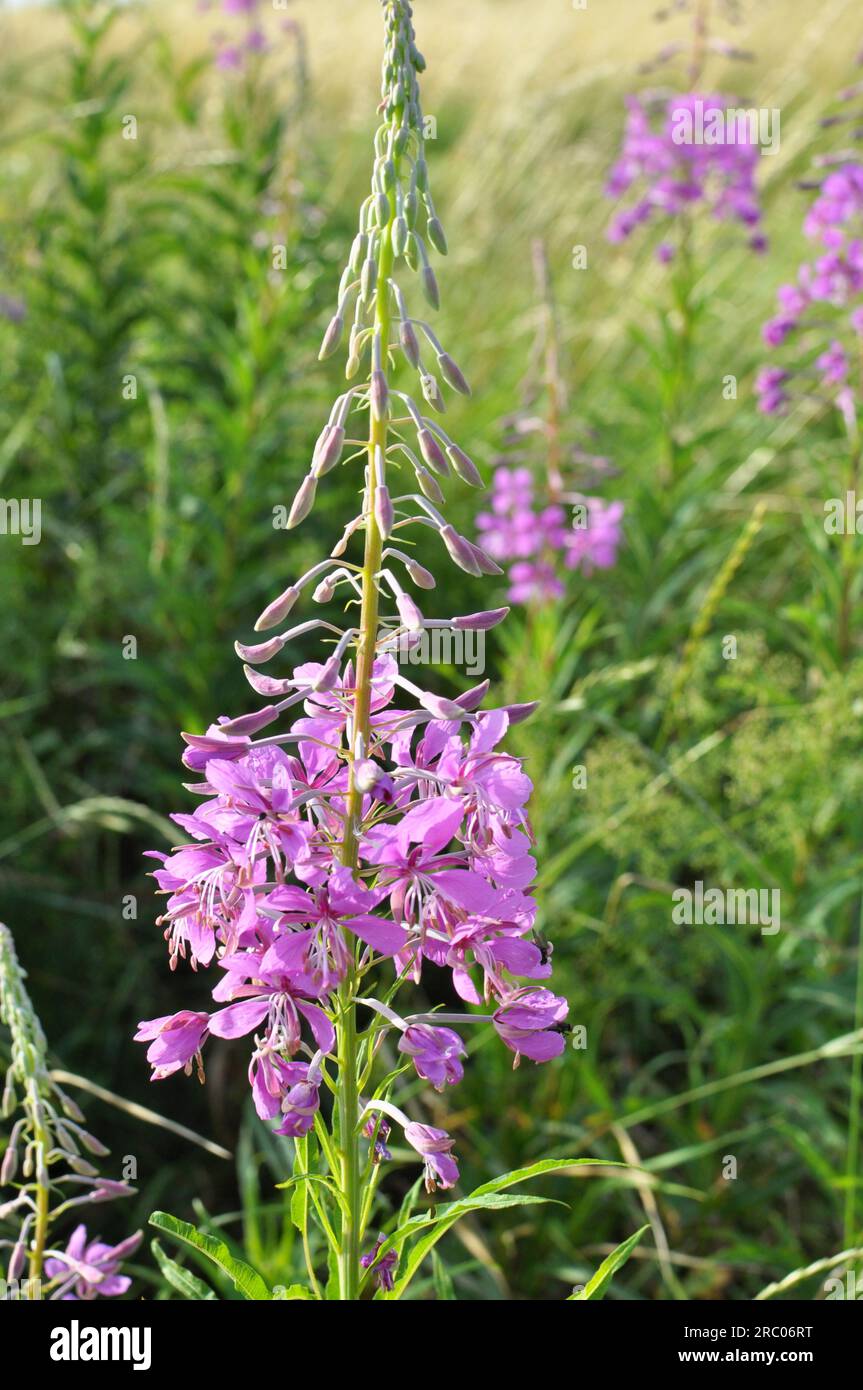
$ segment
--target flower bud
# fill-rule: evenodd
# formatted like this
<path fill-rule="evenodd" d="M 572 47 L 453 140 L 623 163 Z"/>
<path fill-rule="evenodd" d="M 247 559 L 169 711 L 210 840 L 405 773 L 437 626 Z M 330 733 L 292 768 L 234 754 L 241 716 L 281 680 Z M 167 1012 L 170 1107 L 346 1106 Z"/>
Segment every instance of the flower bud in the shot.
<path fill-rule="evenodd" d="M 299 595 L 299 589 L 292 585 L 268 605 L 259 617 L 255 625 L 255 631 L 262 632 L 280 624 L 293 607 Z"/>
<path fill-rule="evenodd" d="M 437 309 L 440 307 L 440 295 L 436 277 L 434 271 L 430 265 L 426 264 L 422 270 L 422 285 L 425 298 L 432 308 Z"/>
<path fill-rule="evenodd" d="M 298 525 L 308 516 L 314 504 L 316 492 L 316 480 L 310 472 L 306 477 L 298 490 L 293 502 L 287 521 L 287 529 L 292 529 Z"/>
<path fill-rule="evenodd" d="M 285 638 L 277 636 L 264 643 L 248 646 L 235 641 L 235 650 L 240 659 L 252 665 L 264 664 L 281 651 L 285 644 Z"/>
<path fill-rule="evenodd" d="M 421 375 L 420 382 L 424 398 L 429 405 L 439 413 L 445 413 L 446 405 L 437 380 L 431 373 Z"/>
<path fill-rule="evenodd" d="M 392 530 L 394 519 L 394 510 L 388 487 L 380 483 L 375 489 L 374 500 L 374 517 L 381 536 L 385 539 L 389 536 Z"/>
<path fill-rule="evenodd" d="M 389 390 L 385 373 L 378 367 L 373 371 L 370 385 L 369 398 L 372 417 L 379 421 L 386 419 L 389 399 Z"/>
<path fill-rule="evenodd" d="M 428 219 L 427 228 L 427 233 L 429 242 L 441 255 L 446 256 L 448 251 L 447 239 L 442 225 L 440 221 L 435 215 Z"/>
<path fill-rule="evenodd" d="M 373 258 L 367 258 L 363 265 L 361 276 L 360 298 L 365 305 L 371 303 L 375 293 L 377 282 L 377 263 Z"/>
<path fill-rule="evenodd" d="M 483 572 L 474 551 L 474 547 L 450 525 L 446 525 L 439 530 L 441 537 L 451 558 L 462 569 L 475 577 L 480 577 Z"/>
<path fill-rule="evenodd" d="M 406 221 L 403 215 L 399 215 L 394 221 L 392 235 L 392 244 L 395 257 L 399 257 L 403 255 L 407 246 L 409 234 L 409 229 Z"/>
<path fill-rule="evenodd" d="M 275 706 L 269 705 L 252 714 L 238 717 L 219 726 L 219 732 L 230 735 L 252 735 L 273 722 L 279 717 L 279 712 Z M 109 1153 L 107 1149 L 93 1149 L 88 1141 L 92 1136 L 85 1137 L 83 1132 L 80 1137 L 87 1148 L 92 1152 L 100 1155 Z"/>
<path fill-rule="evenodd" d="M 312 464 L 312 471 L 316 479 L 322 477 L 338 464 L 341 457 L 345 436 L 345 429 L 337 425 L 327 425 L 319 437 L 314 449 Z"/>
<path fill-rule="evenodd" d="M 469 630 L 478 631 L 491 629 L 505 619 L 510 610 L 507 606 L 493 610 L 489 610 L 467 615 L 455 617 L 452 621 L 453 627 L 457 630 Z"/>
<path fill-rule="evenodd" d="M 407 594 L 403 592 L 396 596 L 396 604 L 399 615 L 405 627 L 412 632 L 418 632 L 422 630 L 423 624 L 422 614 L 413 599 Z"/>
<path fill-rule="evenodd" d="M 401 347 L 406 359 L 413 368 L 418 369 L 420 362 L 420 352 L 419 343 L 413 325 L 408 321 L 402 320 L 399 332 Z"/>
<path fill-rule="evenodd" d="M 436 581 L 433 575 L 413 558 L 407 557 L 405 561 L 405 568 L 412 581 L 420 588 L 428 591 L 436 587 Z"/>
<path fill-rule="evenodd" d="M 466 543 L 470 548 L 473 553 L 480 570 L 483 574 L 491 576 L 498 576 L 503 573 L 502 569 L 482 547 L 472 542 L 468 541 Z"/>
<path fill-rule="evenodd" d="M 391 209 L 389 199 L 385 192 L 381 192 L 376 195 L 374 203 L 375 216 L 379 227 L 383 228 L 387 226 L 389 222 Z"/>
<path fill-rule="evenodd" d="M 449 476 L 450 470 L 445 456 L 434 434 L 427 427 L 418 431 L 417 441 L 424 460 L 437 473 L 442 476 Z"/>
<path fill-rule="evenodd" d="M 447 455 L 457 475 L 467 484 L 474 487 L 483 487 L 483 480 L 476 466 L 466 453 L 454 444 L 449 444 L 446 450 Z"/>
<path fill-rule="evenodd" d="M 366 256 L 368 245 L 368 238 L 366 234 L 361 232 L 357 234 L 352 245 L 348 264 L 351 271 L 354 275 L 359 274 L 360 268 Z"/>
<path fill-rule="evenodd" d="M 471 395 L 471 389 L 461 370 L 449 354 L 445 352 L 438 355 L 438 365 L 444 379 L 453 389 L 466 396 Z"/>
<path fill-rule="evenodd" d="M 344 321 L 341 314 L 337 313 L 331 320 L 326 331 L 319 353 L 319 360 L 327 360 L 338 348 L 344 328 Z"/>
<path fill-rule="evenodd" d="M 426 498 L 437 506 L 444 504 L 445 497 L 434 475 L 417 463 L 414 467 L 416 478 L 421 491 Z"/>

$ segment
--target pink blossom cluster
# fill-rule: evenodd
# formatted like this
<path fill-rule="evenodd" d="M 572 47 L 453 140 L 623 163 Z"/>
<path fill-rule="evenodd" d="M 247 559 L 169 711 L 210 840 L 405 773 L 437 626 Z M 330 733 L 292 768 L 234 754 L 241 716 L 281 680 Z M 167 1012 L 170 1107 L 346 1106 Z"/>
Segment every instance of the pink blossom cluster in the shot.
<path fill-rule="evenodd" d="M 484 688 L 454 702 L 424 694 L 419 712 L 393 703 L 399 687 L 411 689 L 391 655 L 376 661 L 372 710 L 375 745 L 360 772 L 365 791 L 357 878 L 339 862 L 337 848 L 345 821 L 348 775 L 344 755 L 353 697 L 351 667 L 337 674 L 314 662 L 295 669 L 292 684 L 301 694 L 303 713 L 284 734 L 250 738 L 277 717 L 277 708 L 211 726 L 204 736 L 186 735 L 185 765 L 202 777 L 190 787 L 203 801 L 193 813 L 173 816 L 194 843 L 160 855 L 155 877 L 168 902 L 162 921 L 172 961 L 216 969 L 213 1012 L 186 1010 L 139 1025 L 156 1080 L 201 1063 L 201 1051 L 209 1036 L 231 1039 L 253 1034 L 248 1076 L 259 1115 L 278 1120 L 278 1134 L 307 1134 L 318 1108 L 322 1061 L 333 1051 L 335 996 L 358 944 L 364 967 L 383 959 L 418 984 L 428 966 L 448 971 L 456 994 L 468 1004 L 491 1006 L 490 1022 L 517 1059 L 546 1060 L 561 1053 L 566 1002 L 544 987 L 520 983 L 549 977 L 548 956 L 530 937 L 536 906 L 528 890 L 535 873 L 525 808 L 532 786 L 517 760 L 498 748 L 511 721 L 525 715 L 521 707 L 473 714 Z M 464 1048 L 456 1031 L 435 1024 L 435 1015 L 403 1018 L 386 1009 L 380 1020 L 399 1031 L 399 1049 L 438 1090 L 461 1079 Z M 421 1149 L 429 1172 L 445 1187 L 455 1175 L 454 1163 Z M 281 684 L 255 674 L 255 684 L 266 693 Z"/>
<path fill-rule="evenodd" d="M 477 523 L 485 547 L 496 560 L 508 563 L 509 597 L 512 602 L 524 604 L 560 599 L 564 592 L 563 570 L 580 570 L 586 574 L 613 567 L 621 539 L 623 502 L 567 493 L 567 504 L 537 495 L 535 476 L 531 468 L 500 466 L 494 472 L 489 511 L 478 514 Z"/>
<path fill-rule="evenodd" d="M 640 227 L 658 220 L 671 227 L 682 215 L 701 206 L 721 221 L 737 221 L 750 231 L 749 246 L 760 253 L 767 243 L 759 228 L 761 216 L 755 177 L 759 159 L 759 146 L 747 121 L 737 121 L 729 114 L 739 108 L 735 100 L 725 95 L 692 92 L 679 94 L 662 102 L 658 122 L 647 99 L 632 94 L 626 99 L 627 117 L 623 146 L 606 186 L 607 195 L 618 200 L 637 188 L 637 198 L 615 214 L 608 231 L 609 241 L 621 243 Z M 663 262 L 672 260 L 678 248 L 667 236 L 660 244 L 656 253 Z"/>
<path fill-rule="evenodd" d="M 781 286 L 777 293 L 779 312 L 764 325 L 763 338 L 770 348 L 778 348 L 789 342 L 796 346 L 796 358 L 788 365 L 768 365 L 760 371 L 755 382 L 761 412 L 779 414 L 787 407 L 795 388 L 833 400 L 846 413 L 854 408 L 854 372 L 859 370 L 863 341 L 863 163 L 851 161 L 827 173 L 802 225 L 806 236 L 818 245 L 821 254 L 801 265 L 795 282 Z"/>

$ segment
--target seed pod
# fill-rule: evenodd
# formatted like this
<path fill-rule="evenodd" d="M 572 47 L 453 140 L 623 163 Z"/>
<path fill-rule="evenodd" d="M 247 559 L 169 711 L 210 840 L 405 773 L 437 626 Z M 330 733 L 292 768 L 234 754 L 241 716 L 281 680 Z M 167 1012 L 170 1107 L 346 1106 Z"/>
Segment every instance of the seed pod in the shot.
<path fill-rule="evenodd" d="M 453 443 L 447 446 L 446 453 L 457 475 L 465 482 L 471 486 L 480 488 L 484 486 L 483 480 L 476 466 L 466 453 Z"/>
<path fill-rule="evenodd" d="M 373 371 L 371 381 L 369 393 L 370 408 L 373 418 L 379 421 L 386 420 L 389 400 L 389 390 L 385 373 L 379 368 Z"/>
<path fill-rule="evenodd" d="M 453 389 L 466 396 L 470 396 L 471 390 L 469 385 L 459 367 L 448 353 L 444 352 L 438 356 L 438 365 L 444 379 Z"/>
<path fill-rule="evenodd" d="M 450 556 L 457 565 L 466 572 L 476 577 L 480 577 L 483 572 L 481 568 L 477 557 L 474 553 L 474 547 L 449 524 L 441 528 L 440 535 Z"/>
<path fill-rule="evenodd" d="M 314 504 L 316 492 L 316 480 L 311 473 L 306 476 L 296 494 L 287 521 L 287 529 L 292 529 L 298 525 L 308 516 Z"/>
<path fill-rule="evenodd" d="M 446 236 L 442 225 L 439 219 L 435 216 L 430 216 L 427 222 L 427 234 L 429 242 L 441 255 L 446 256 L 448 252 L 448 246 Z"/>
<path fill-rule="evenodd" d="M 341 340 L 344 326 L 344 320 L 341 314 L 337 313 L 331 320 L 325 333 L 319 353 L 319 360 L 327 360 L 337 349 Z"/>

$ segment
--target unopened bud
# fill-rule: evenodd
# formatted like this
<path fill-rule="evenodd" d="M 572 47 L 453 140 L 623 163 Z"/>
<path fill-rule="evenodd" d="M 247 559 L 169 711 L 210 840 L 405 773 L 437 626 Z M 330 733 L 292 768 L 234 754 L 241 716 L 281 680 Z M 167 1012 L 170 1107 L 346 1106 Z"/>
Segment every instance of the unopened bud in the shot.
<path fill-rule="evenodd" d="M 409 234 L 409 230 L 407 222 L 403 215 L 399 215 L 394 221 L 392 235 L 392 243 L 394 255 L 398 257 L 402 256 L 406 250 Z"/>
<path fill-rule="evenodd" d="M 414 601 L 408 594 L 401 593 L 396 596 L 396 605 L 403 624 L 409 631 L 418 632 L 422 630 L 423 624 L 422 614 Z"/>
<path fill-rule="evenodd" d="M 379 484 L 375 489 L 374 500 L 374 513 L 375 521 L 381 536 L 385 539 L 390 535 L 394 521 L 394 511 L 389 489 L 384 485 Z"/>
<path fill-rule="evenodd" d="M 344 320 L 340 314 L 336 314 L 331 320 L 326 331 L 319 353 L 319 360 L 327 360 L 338 348 L 344 328 Z"/>
<path fill-rule="evenodd" d="M 413 325 L 407 321 L 402 321 L 400 328 L 400 343 L 404 354 L 410 365 L 416 369 L 420 362 L 420 352 L 419 343 Z"/>
<path fill-rule="evenodd" d="M 369 396 L 371 411 L 373 418 L 379 421 L 386 419 L 389 399 L 389 390 L 385 373 L 379 368 L 373 371 L 371 381 Z"/>
<path fill-rule="evenodd" d="M 440 307 L 440 295 L 436 277 L 434 271 L 430 265 L 424 265 L 422 272 L 422 285 L 425 296 L 428 302 L 432 308 L 437 309 Z"/>
<path fill-rule="evenodd" d="M 306 476 L 296 494 L 287 521 L 287 529 L 292 529 L 298 525 L 308 516 L 314 504 L 316 493 L 316 480 L 311 473 Z"/>
<path fill-rule="evenodd" d="M 345 437 L 345 430 L 342 426 L 334 425 L 327 425 L 319 437 L 314 449 L 312 464 L 312 470 L 316 479 L 322 477 L 338 464 L 341 458 Z"/>
<path fill-rule="evenodd" d="M 363 303 L 368 305 L 372 300 L 375 293 L 377 281 L 377 262 L 369 257 L 364 263 L 361 275 L 361 281 L 360 296 Z"/>
<path fill-rule="evenodd" d="M 494 627 L 504 620 L 510 611 L 509 607 L 503 607 L 491 610 L 455 617 L 452 621 L 453 627 L 457 630 L 470 630 L 477 631 L 488 630 Z"/>
<path fill-rule="evenodd" d="M 441 255 L 446 256 L 448 251 L 447 239 L 442 225 L 439 219 L 435 216 L 428 219 L 427 228 L 427 233 L 429 242 Z"/>
<path fill-rule="evenodd" d="M 435 376 L 429 373 L 421 376 L 420 381 L 422 391 L 424 398 L 429 405 L 439 413 L 445 413 L 446 405 L 437 380 Z"/>
<path fill-rule="evenodd" d="M 466 396 L 471 395 L 471 389 L 461 370 L 449 354 L 445 352 L 438 356 L 438 365 L 444 379 L 453 389 Z"/>
<path fill-rule="evenodd" d="M 449 476 L 450 471 L 446 457 L 435 436 L 431 430 L 424 428 L 418 431 L 417 441 L 424 460 L 432 469 L 442 476 Z"/>
<path fill-rule="evenodd" d="M 235 641 L 235 650 L 240 659 L 252 665 L 264 664 L 283 649 L 286 640 L 282 637 L 277 636 L 264 643 L 248 646 Z"/>
<path fill-rule="evenodd" d="M 423 495 L 434 504 L 440 506 L 445 502 L 445 497 L 435 477 L 418 462 L 414 467 L 417 482 Z"/>
<path fill-rule="evenodd" d="M 453 443 L 447 446 L 446 453 L 455 471 L 460 478 L 469 485 L 475 487 L 483 487 L 483 480 L 476 466 L 466 453 Z"/>
<path fill-rule="evenodd" d="M 476 577 L 480 577 L 483 572 L 471 544 L 450 525 L 446 525 L 441 528 L 440 534 L 448 552 L 455 563 L 466 572 Z"/>
<path fill-rule="evenodd" d="M 424 567 L 412 558 L 408 557 L 405 561 L 405 568 L 412 581 L 420 588 L 426 590 L 430 590 L 434 588 L 436 584 L 434 576 Z"/>
<path fill-rule="evenodd" d="M 268 605 L 258 618 L 254 630 L 260 632 L 266 631 L 281 623 L 293 607 L 299 595 L 299 588 L 292 585 Z"/>

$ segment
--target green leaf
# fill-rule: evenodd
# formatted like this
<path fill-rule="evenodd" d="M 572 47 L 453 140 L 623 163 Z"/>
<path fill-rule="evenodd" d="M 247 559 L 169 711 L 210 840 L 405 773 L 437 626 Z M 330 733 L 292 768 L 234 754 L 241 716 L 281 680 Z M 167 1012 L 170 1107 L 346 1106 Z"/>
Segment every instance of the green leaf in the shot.
<path fill-rule="evenodd" d="M 559 1172 L 576 1167 L 595 1166 L 628 1168 L 626 1163 L 599 1159 L 567 1158 L 542 1160 L 522 1168 L 511 1171 L 483 1184 L 467 1197 L 437 1209 L 433 1214 L 421 1214 L 400 1225 L 392 1235 L 387 1238 L 379 1253 L 384 1254 L 391 1249 L 400 1250 L 410 1236 L 422 1230 L 427 1232 L 412 1246 L 402 1277 L 398 1279 L 393 1290 L 387 1297 L 392 1301 L 400 1298 L 427 1256 L 442 1237 L 461 1217 L 471 1211 L 481 1209 L 498 1209 L 514 1206 L 547 1203 L 550 1199 L 521 1196 L 509 1196 L 499 1195 L 502 1189 L 546 1173 Z"/>
<path fill-rule="evenodd" d="M 611 1252 L 602 1263 L 583 1290 L 569 1296 L 568 1301 L 602 1300 L 615 1273 L 628 1259 L 649 1227 L 645 1225 Z"/>
<path fill-rule="evenodd" d="M 178 1219 L 167 1213 L 157 1211 L 150 1216 L 150 1224 L 182 1243 L 198 1251 L 209 1259 L 229 1277 L 237 1290 L 245 1299 L 253 1301 L 268 1301 L 273 1297 L 264 1280 L 251 1266 L 233 1256 L 223 1242 L 208 1234 L 201 1232 L 194 1226 Z"/>
<path fill-rule="evenodd" d="M 158 1240 L 154 1239 L 151 1243 L 151 1250 L 167 1282 L 185 1298 L 198 1301 L 212 1301 L 216 1299 L 216 1294 L 205 1282 L 173 1260 L 164 1250 Z"/>
<path fill-rule="evenodd" d="M 289 1301 L 293 1300 L 314 1301 L 313 1293 L 305 1286 L 298 1284 L 293 1284 L 289 1286 L 276 1286 L 272 1295 L 273 1300 L 278 1301 Z"/>

